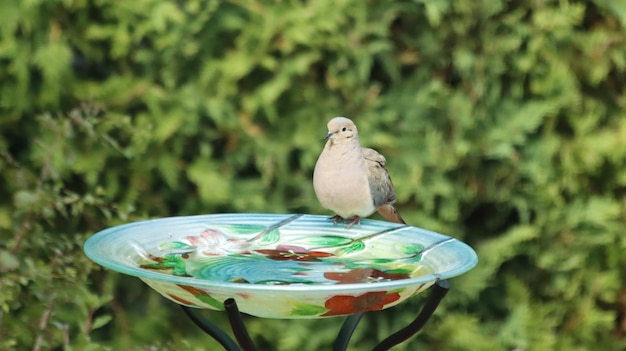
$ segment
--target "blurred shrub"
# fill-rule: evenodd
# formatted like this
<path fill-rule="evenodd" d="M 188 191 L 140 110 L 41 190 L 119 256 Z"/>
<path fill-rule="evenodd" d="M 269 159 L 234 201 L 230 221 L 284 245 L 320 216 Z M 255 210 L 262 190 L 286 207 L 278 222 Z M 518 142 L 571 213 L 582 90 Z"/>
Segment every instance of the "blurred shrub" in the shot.
<path fill-rule="evenodd" d="M 339 114 L 351 117 L 359 124 L 362 142 L 387 155 L 403 215 L 411 224 L 453 235 L 470 243 L 478 252 L 481 261 L 473 271 L 452 281 L 453 289 L 423 332 L 397 350 L 617 350 L 626 347 L 626 240 L 622 232 L 626 221 L 626 7 L 610 1 L 376 1 L 189 1 L 33 0 L 0 4 L 0 349 L 209 349 L 219 347 L 194 328 L 174 305 L 164 301 L 136 279 L 103 270 L 83 257 L 82 244 L 91 233 L 112 225 L 145 218 L 218 212 L 324 212 L 313 195 L 310 179 L 328 119 Z M 328 350 L 342 321 L 265 321 L 253 318 L 246 321 L 257 342 L 268 350 Z M 366 349 L 413 319 L 423 299 L 417 297 L 403 306 L 367 316 L 352 340 L 353 349 Z M 216 311 L 210 317 L 225 326 L 224 316 Z"/>

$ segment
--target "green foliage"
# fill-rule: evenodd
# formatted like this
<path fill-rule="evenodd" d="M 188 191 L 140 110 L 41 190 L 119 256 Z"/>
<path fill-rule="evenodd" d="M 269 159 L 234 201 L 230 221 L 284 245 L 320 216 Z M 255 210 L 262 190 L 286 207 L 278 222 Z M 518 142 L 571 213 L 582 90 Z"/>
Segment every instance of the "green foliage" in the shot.
<path fill-rule="evenodd" d="M 192 326 L 178 308 L 135 279 L 98 268 L 81 253 L 86 237 L 105 227 L 146 218 L 219 212 L 325 213 L 312 194 L 311 175 L 328 119 L 341 114 L 357 121 L 363 143 L 385 153 L 396 188 L 400 211 L 410 224 L 456 236 L 476 248 L 481 262 L 473 271 L 452 280 L 452 290 L 424 331 L 396 350 L 617 350 L 626 348 L 626 240 L 622 232 L 626 221 L 626 7 L 618 1 L 400 1 L 324 0 L 307 2 L 258 0 L 206 1 L 33 0 L 0 2 L 0 296 L 0 349 L 117 349 L 218 349 L 218 345 Z M 254 339 L 266 350 L 328 350 L 341 324 L 340 318 L 320 321 L 267 321 L 246 319 Z M 368 349 L 413 319 L 424 299 L 417 297 L 396 308 L 366 316 L 352 340 L 351 349 Z M 206 312 L 218 325 L 227 326 L 223 312 Z"/>

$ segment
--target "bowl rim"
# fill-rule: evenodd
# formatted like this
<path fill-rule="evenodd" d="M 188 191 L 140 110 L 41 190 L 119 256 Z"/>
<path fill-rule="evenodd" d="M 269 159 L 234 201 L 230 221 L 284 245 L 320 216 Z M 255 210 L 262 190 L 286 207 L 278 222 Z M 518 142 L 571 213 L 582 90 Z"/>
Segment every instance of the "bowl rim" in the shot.
<path fill-rule="evenodd" d="M 201 214 L 197 215 L 162 217 L 131 222 L 110 227 L 99 231 L 90 236 L 85 242 L 83 248 L 84 252 L 89 259 L 105 268 L 145 280 L 210 289 L 228 290 L 242 293 L 249 292 L 298 292 L 307 293 L 341 291 L 372 291 L 387 290 L 431 283 L 461 275 L 475 267 L 478 262 L 477 254 L 469 245 L 453 237 L 418 227 L 393 223 L 374 219 L 361 219 L 361 225 L 377 225 L 392 228 L 403 228 L 417 230 L 421 234 L 426 234 L 440 239 L 424 249 L 422 255 L 436 247 L 447 245 L 453 245 L 459 247 L 455 252 L 463 254 L 462 263 L 451 269 L 441 272 L 433 273 L 413 278 L 401 279 L 382 282 L 367 283 L 325 284 L 305 284 L 271 285 L 214 281 L 190 277 L 177 276 L 143 269 L 138 266 L 125 265 L 102 255 L 98 247 L 103 239 L 111 240 L 111 236 L 123 236 L 123 231 L 132 228 L 160 222 L 184 222 L 231 216 L 252 216 L 275 217 L 294 216 L 297 214 L 252 213 L 220 213 L 218 214 Z M 314 219 L 329 217 L 322 215 L 298 214 L 298 216 Z"/>

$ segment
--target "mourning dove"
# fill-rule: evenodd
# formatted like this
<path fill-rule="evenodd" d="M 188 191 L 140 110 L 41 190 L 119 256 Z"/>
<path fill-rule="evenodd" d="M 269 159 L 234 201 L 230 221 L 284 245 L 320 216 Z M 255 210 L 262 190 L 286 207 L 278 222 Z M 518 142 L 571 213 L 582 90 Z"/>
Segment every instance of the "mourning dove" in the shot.
<path fill-rule="evenodd" d="M 328 219 L 334 219 L 335 225 L 340 219 L 349 221 L 348 228 L 356 223 L 360 224 L 361 217 L 366 217 L 377 211 L 385 218 L 390 221 L 404 224 L 405 222 L 393 206 L 396 198 L 392 182 L 386 168 L 386 158 L 371 148 L 362 148 L 359 141 L 357 127 L 350 119 L 343 117 L 335 117 L 328 122 L 327 126 L 329 131 L 325 137 L 326 143 L 316 163 L 313 176 L 313 184 L 316 195 L 322 206 L 337 214 Z"/>

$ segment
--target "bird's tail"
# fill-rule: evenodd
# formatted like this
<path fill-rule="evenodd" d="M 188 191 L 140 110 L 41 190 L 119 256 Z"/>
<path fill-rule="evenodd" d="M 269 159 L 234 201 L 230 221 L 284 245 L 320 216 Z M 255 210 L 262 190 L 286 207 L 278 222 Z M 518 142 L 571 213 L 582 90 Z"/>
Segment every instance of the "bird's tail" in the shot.
<path fill-rule="evenodd" d="M 377 210 L 386 220 L 393 222 L 402 224 L 406 224 L 406 223 L 392 204 L 383 204 L 383 205 L 379 206 Z"/>

